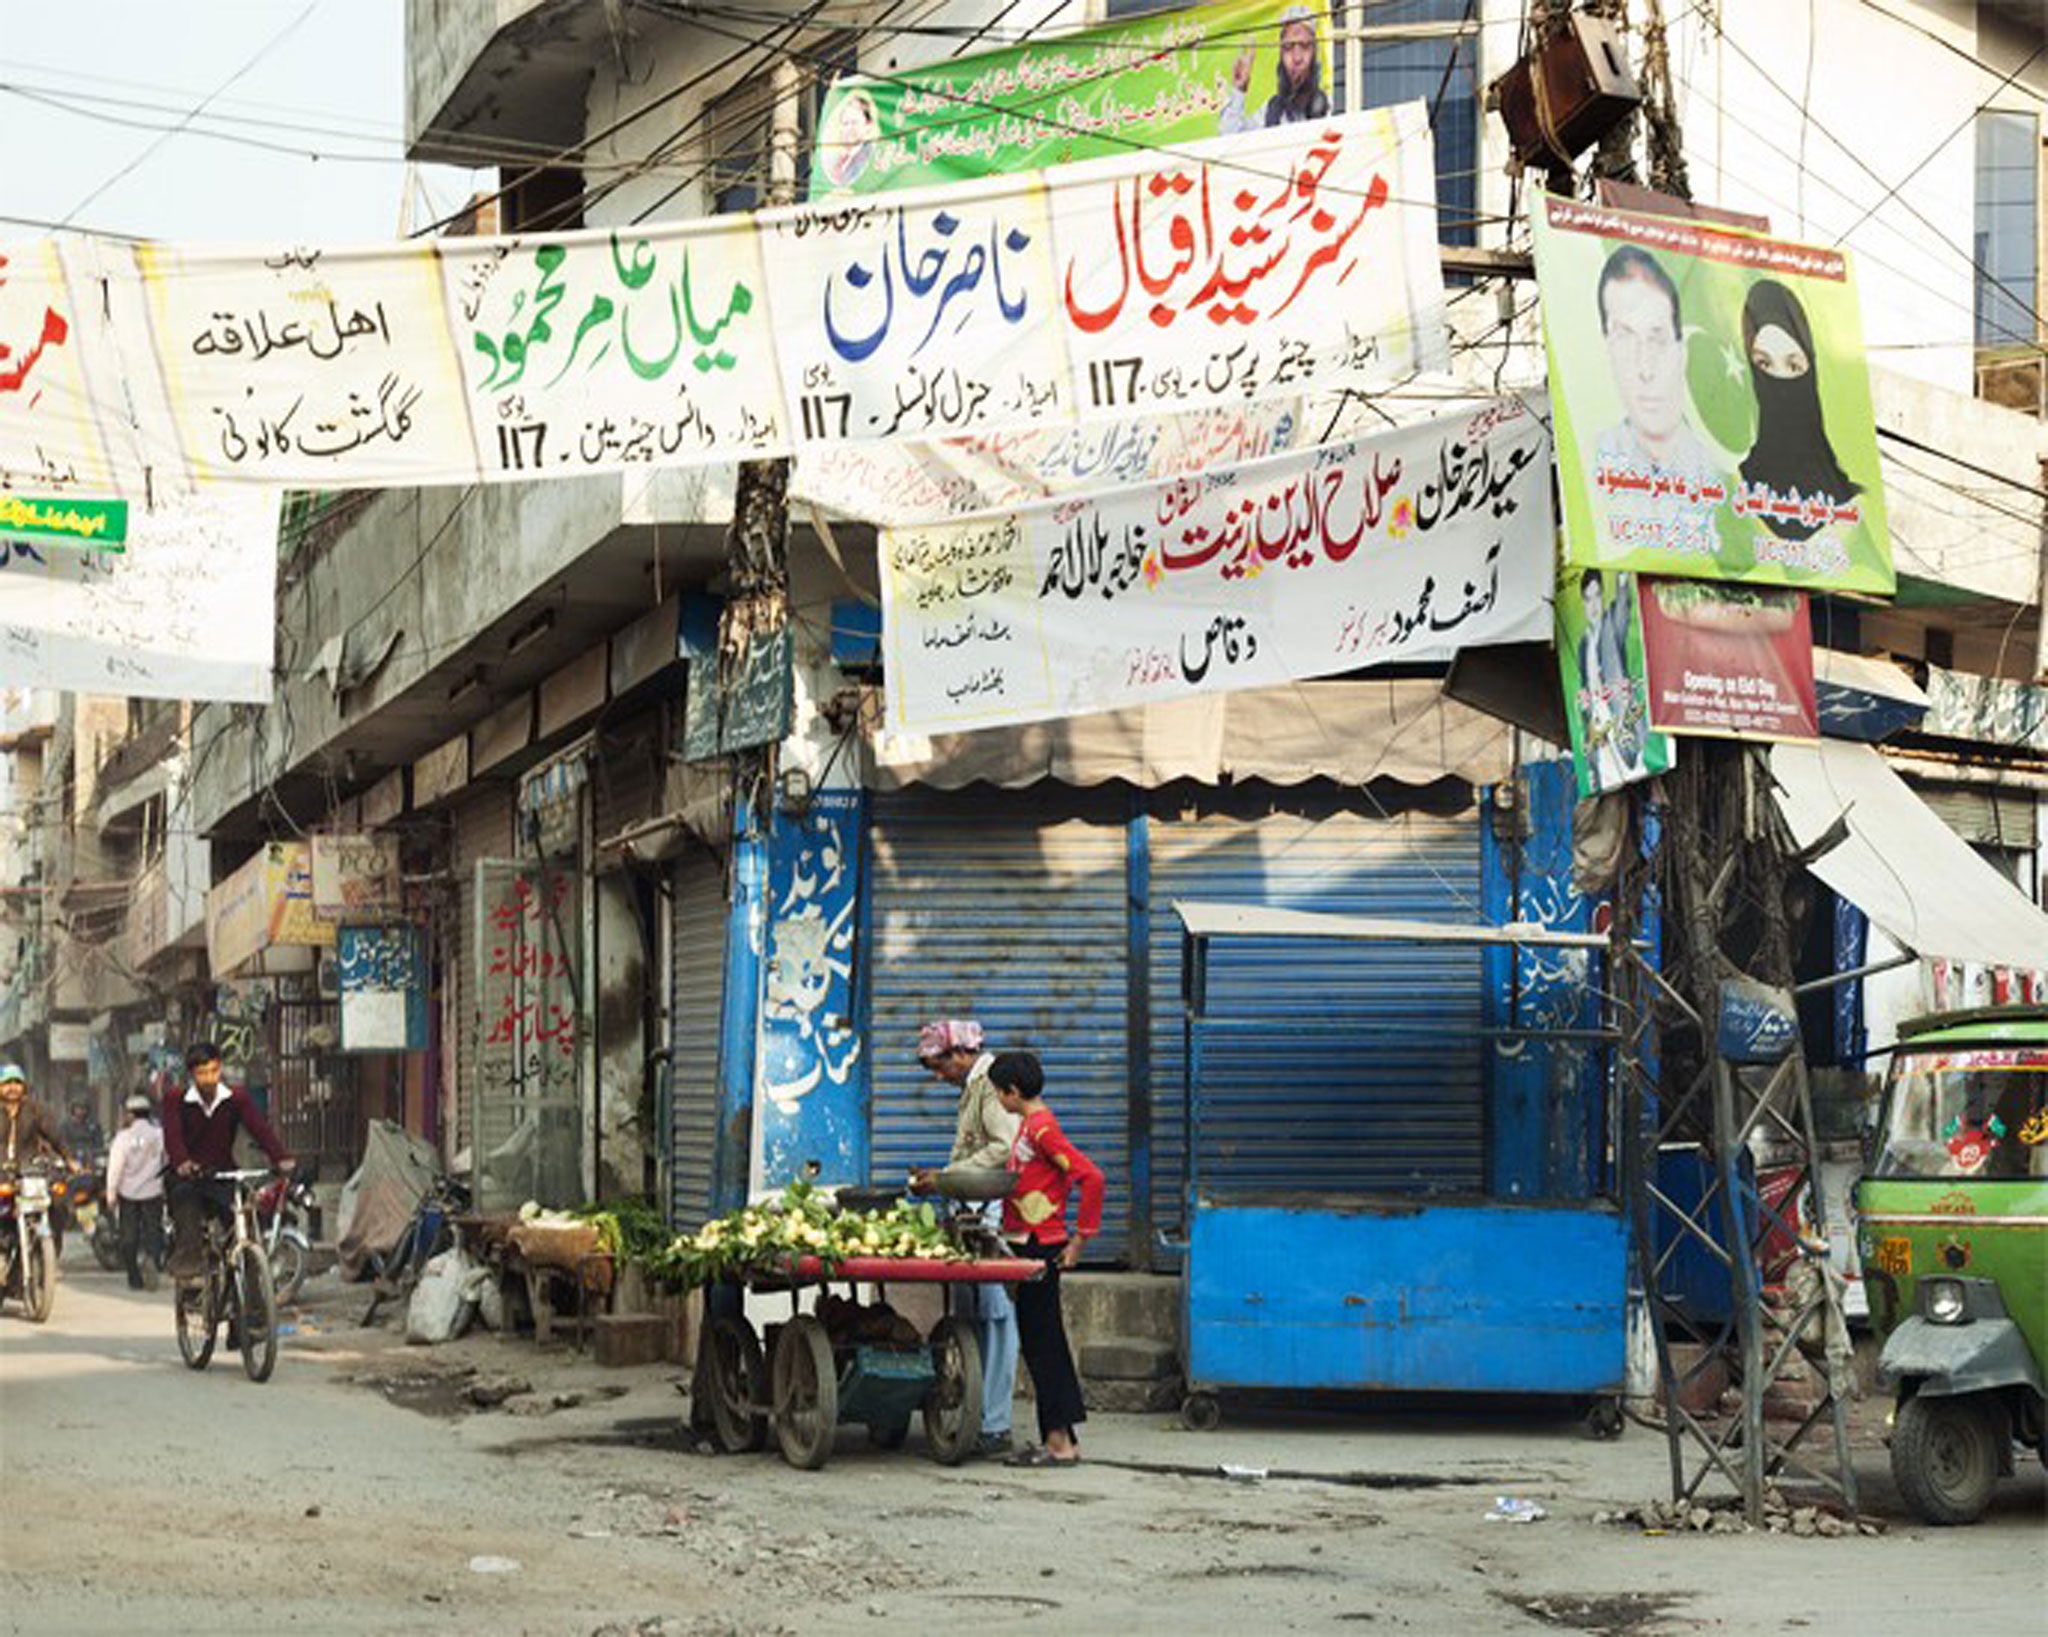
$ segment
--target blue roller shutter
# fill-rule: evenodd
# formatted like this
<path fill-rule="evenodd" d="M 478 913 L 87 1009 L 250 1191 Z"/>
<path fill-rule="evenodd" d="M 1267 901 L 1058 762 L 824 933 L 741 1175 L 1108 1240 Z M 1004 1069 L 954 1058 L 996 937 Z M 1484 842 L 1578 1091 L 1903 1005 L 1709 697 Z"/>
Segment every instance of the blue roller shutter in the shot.
<path fill-rule="evenodd" d="M 674 870 L 670 1093 L 672 1223 L 679 1231 L 694 1230 L 710 1215 L 718 1108 L 720 1047 L 727 912 L 724 872 L 719 860 L 695 851 L 678 862 Z"/>
<path fill-rule="evenodd" d="M 1476 947 L 1263 941 L 1213 947 L 1209 975 L 1210 1013 L 1256 1024 L 1213 1043 L 1208 1057 L 1204 1182 L 1227 1188 L 1390 1194 L 1479 1191 L 1484 1176 L 1480 952 Z M 1301 791 L 1159 793 L 1150 825 L 1155 1219 L 1163 1226 L 1181 1222 L 1186 1159 L 1180 925 L 1170 908 L 1176 897 L 1471 924 L 1481 920 L 1481 840 L 1475 811 L 1378 813 L 1363 795 L 1314 785 Z"/>
<path fill-rule="evenodd" d="M 1023 791 L 913 791 L 876 795 L 871 822 L 870 1050 L 872 1070 L 872 1174 L 877 1182 L 900 1182 L 913 1165 L 943 1163 L 951 1147 L 958 1094 L 917 1067 L 914 1046 L 919 1025 L 934 1017 L 974 1017 L 983 1022 L 991 1047 L 1035 1049 L 1045 1061 L 1049 1100 L 1070 1136 L 1103 1168 L 1109 1184 L 1104 1237 L 1090 1252 L 1105 1259 L 1123 1255 L 1128 1216 L 1126 807 L 1123 795 L 1050 786 Z"/>

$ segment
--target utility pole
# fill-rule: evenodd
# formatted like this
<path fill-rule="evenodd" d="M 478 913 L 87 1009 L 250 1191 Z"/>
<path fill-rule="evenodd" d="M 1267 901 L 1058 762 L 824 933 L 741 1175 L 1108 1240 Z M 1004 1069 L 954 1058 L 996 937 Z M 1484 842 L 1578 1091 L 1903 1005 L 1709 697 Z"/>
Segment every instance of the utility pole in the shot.
<path fill-rule="evenodd" d="M 1613 969 L 1630 998 L 1661 1013 L 1655 1062 L 1646 1056 L 1647 1028 L 1627 1029 L 1619 1072 L 1633 1153 L 1627 1169 L 1638 1265 L 1663 1377 L 1673 1500 L 1688 1500 L 1716 1472 L 1736 1490 L 1750 1524 L 1763 1524 L 1769 1481 L 1804 1479 L 1832 1490 L 1853 1513 L 1857 1501 L 1844 1412 L 1850 1384 L 1839 1287 L 1827 1268 L 1822 1185 L 1803 1042 L 1769 1065 L 1731 1052 L 1719 1026 L 1731 985 L 1794 1017 L 1794 934 L 1787 906 L 1804 866 L 1775 803 L 1768 757 L 1757 744 L 1689 738 L 1672 773 L 1628 791 L 1630 840 L 1617 888 Z M 1691 200 L 1659 0 L 1648 0 L 1644 34 L 1642 118 L 1653 186 L 1681 200 Z M 1726 1270 L 1726 1312 L 1704 1314 L 1665 1294 L 1674 1258 L 1704 1245 Z M 1765 1414 L 1770 1390 L 1804 1371 L 1809 1359 L 1819 1368 L 1818 1401 L 1787 1438 L 1773 1439 Z M 1664 949 L 1676 957 L 1666 975 L 1651 977 L 1635 945 L 1651 913 L 1645 893 L 1654 875 L 1662 878 Z M 1695 1143 L 1703 1163 L 1697 1200 L 1678 1201 L 1659 1167 L 1667 1147 Z M 1724 1368 L 1741 1395 L 1734 1417 L 1686 1408 L 1688 1389 Z M 1618 140 L 1602 145 L 1589 168 L 1592 176 L 1634 180 L 1633 119 Z M 1757 1151 L 1766 1145 L 1791 1180 L 1779 1203 L 1766 1203 L 1757 1180 Z M 1794 1247 L 1774 1307 L 1765 1301 L 1765 1247 L 1774 1241 Z M 1824 1427 L 1832 1434 L 1831 1458 L 1800 1453 L 1803 1439 Z M 1675 1368 L 1675 1339 L 1698 1348 L 1686 1369 Z M 1592 8 L 1625 19 L 1625 6 Z"/>

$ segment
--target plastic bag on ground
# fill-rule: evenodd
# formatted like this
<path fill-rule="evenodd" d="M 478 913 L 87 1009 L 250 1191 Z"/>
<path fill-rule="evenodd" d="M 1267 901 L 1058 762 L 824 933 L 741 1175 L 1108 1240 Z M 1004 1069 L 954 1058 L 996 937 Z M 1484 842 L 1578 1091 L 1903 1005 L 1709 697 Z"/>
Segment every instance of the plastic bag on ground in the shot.
<path fill-rule="evenodd" d="M 475 1298 L 470 1294 L 471 1276 L 476 1267 L 458 1246 L 429 1259 L 411 1296 L 406 1315 L 406 1340 L 411 1344 L 433 1345 L 452 1341 L 462 1334 L 477 1311 Z"/>

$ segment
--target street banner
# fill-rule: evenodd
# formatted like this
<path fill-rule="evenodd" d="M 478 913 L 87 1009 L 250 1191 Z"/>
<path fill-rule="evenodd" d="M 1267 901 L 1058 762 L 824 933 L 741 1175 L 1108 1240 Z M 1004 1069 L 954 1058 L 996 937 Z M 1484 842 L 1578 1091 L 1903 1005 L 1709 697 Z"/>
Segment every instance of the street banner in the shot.
<path fill-rule="evenodd" d="M 1813 649 L 1806 595 L 1789 590 L 1645 578 L 1637 582 L 1651 726 L 1662 732 L 1771 740 L 1816 740 L 1819 736 Z"/>
<path fill-rule="evenodd" d="M 909 524 L 1012 508 L 1055 496 L 1165 478 L 1255 460 L 1293 448 L 1303 440 L 1303 404 L 1294 398 L 1126 421 L 938 440 L 877 441 L 829 446 L 806 453 L 795 465 L 790 491 L 796 499 L 879 524 Z"/>
<path fill-rule="evenodd" d="M 272 698 L 279 493 L 248 489 L 168 501 L 156 510 L 131 509 L 127 550 L 83 552 L 0 540 L 0 684 L 118 696 L 266 703 Z"/>
<path fill-rule="evenodd" d="M 199 484 L 246 483 L 328 489 L 517 480 L 777 456 L 861 441 L 1042 431 L 1383 386 L 1445 361 L 1430 132 L 1420 103 L 1211 140 L 1174 153 L 1126 156 L 947 187 L 647 227 L 356 249 L 193 250 L 167 245 L 30 245 L 0 270 L 0 488 L 41 497 L 80 495 L 152 499 Z"/>
<path fill-rule="evenodd" d="M 810 194 L 871 193 L 1038 168 L 1325 117 L 1331 112 L 1328 11 L 1293 0 L 1236 0 L 1113 23 L 881 76 L 850 76 L 836 81 L 820 109 Z"/>
<path fill-rule="evenodd" d="M 1638 214 L 1547 196 L 1531 218 L 1553 395 L 1568 561 L 1581 566 L 1888 595 L 1895 587 L 1855 280 L 1846 251 L 1777 240 L 1698 221 Z"/>
<path fill-rule="evenodd" d="M 1652 728 L 1649 715 L 1643 634 L 1633 574 L 1584 570 L 1567 565 L 1560 578 L 1556 606 L 1556 645 L 1570 737 L 1581 798 L 1602 795 L 1669 770 L 1675 759 L 1675 747 L 1668 737 Z"/>
<path fill-rule="evenodd" d="M 888 728 L 900 732 L 946 732 L 1063 717 L 1349 672 L 1385 662 L 1443 662 L 1463 647 L 1548 637 L 1554 565 L 1548 429 L 1521 401 L 1503 400 L 1478 411 L 1187 477 L 921 527 L 885 529 L 880 538 Z"/>

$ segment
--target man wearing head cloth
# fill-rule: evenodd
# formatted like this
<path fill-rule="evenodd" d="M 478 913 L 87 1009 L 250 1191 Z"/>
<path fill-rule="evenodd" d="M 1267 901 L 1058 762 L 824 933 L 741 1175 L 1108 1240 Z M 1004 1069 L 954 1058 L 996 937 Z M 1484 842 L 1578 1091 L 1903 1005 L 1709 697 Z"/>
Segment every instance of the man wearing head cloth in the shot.
<path fill-rule="evenodd" d="M 947 1192 L 945 1174 L 973 1171 L 1007 1171 L 1019 1120 L 1005 1109 L 987 1074 L 995 1054 L 984 1050 L 983 1028 L 974 1020 L 944 1020 L 927 1023 L 920 1032 L 917 1057 L 926 1070 L 960 1089 L 955 1137 L 946 1171 L 927 1168 L 913 1170 L 910 1182 L 915 1192 Z M 987 1457 L 1009 1453 L 1019 1348 L 1014 1302 L 1005 1285 L 972 1286 L 982 1363 L 984 1392 L 980 1452 Z M 987 1205 L 991 1226 L 999 1222 L 1000 1200 Z"/>

